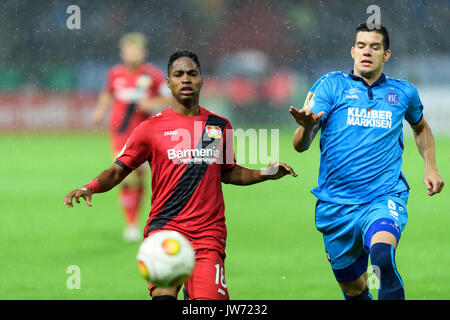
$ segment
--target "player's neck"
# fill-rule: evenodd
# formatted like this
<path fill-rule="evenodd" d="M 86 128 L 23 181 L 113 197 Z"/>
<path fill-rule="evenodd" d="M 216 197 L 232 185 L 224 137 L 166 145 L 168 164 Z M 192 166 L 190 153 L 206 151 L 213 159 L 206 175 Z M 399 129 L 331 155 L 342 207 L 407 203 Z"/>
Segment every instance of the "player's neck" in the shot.
<path fill-rule="evenodd" d="M 175 101 L 171 107 L 174 111 L 182 115 L 187 116 L 195 116 L 199 114 L 200 112 L 198 101 L 195 103 L 186 103 L 184 104 L 177 101 Z"/>
<path fill-rule="evenodd" d="M 380 70 L 373 73 L 367 74 L 360 73 L 355 67 L 354 70 L 354 74 L 359 77 L 361 78 L 370 86 L 380 78 L 383 70 L 381 68 Z"/>

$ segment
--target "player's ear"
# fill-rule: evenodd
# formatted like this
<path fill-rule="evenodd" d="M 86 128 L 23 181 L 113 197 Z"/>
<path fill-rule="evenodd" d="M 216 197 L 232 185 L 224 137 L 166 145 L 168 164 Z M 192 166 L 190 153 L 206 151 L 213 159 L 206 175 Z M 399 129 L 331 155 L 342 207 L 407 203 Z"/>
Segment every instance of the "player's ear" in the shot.
<path fill-rule="evenodd" d="M 168 76 L 166 79 L 166 84 L 169 89 L 170 89 L 170 79 Z"/>
<path fill-rule="evenodd" d="M 391 51 L 389 49 L 385 51 L 384 54 L 384 62 L 387 62 L 389 59 L 391 55 Z"/>
<path fill-rule="evenodd" d="M 354 60 L 354 48 L 352 45 L 351 50 L 351 56 Z"/>

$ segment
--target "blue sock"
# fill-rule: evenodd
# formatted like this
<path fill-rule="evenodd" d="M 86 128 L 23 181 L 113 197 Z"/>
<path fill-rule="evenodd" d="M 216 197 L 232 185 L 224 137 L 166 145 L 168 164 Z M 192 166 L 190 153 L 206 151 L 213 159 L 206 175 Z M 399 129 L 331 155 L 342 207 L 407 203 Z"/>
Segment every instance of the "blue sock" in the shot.
<path fill-rule="evenodd" d="M 355 296 L 350 296 L 346 295 L 342 290 L 345 300 L 373 300 L 368 288 L 367 286 L 364 291 L 359 295 Z"/>
<path fill-rule="evenodd" d="M 405 299 L 403 283 L 401 278 L 396 268 L 395 261 L 395 250 L 392 245 L 384 243 L 376 243 L 370 247 L 370 257 L 372 266 L 376 266 L 379 270 L 380 286 L 378 293 L 379 300 L 403 300 Z"/>

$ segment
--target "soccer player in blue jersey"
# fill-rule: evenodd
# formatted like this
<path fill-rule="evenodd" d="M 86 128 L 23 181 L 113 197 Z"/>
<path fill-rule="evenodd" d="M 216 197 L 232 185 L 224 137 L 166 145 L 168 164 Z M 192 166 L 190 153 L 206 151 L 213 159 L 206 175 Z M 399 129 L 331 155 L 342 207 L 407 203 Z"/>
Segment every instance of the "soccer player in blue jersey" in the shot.
<path fill-rule="evenodd" d="M 416 88 L 405 80 L 386 77 L 383 73 L 383 65 L 390 57 L 389 36 L 385 27 L 371 29 L 364 23 L 356 28 L 351 55 L 354 61 L 354 68 L 350 73 L 332 72 L 320 78 L 308 93 L 304 108 L 300 110 L 291 106 L 289 111 L 299 125 L 294 134 L 293 143 L 296 152 L 307 151 L 319 128 L 321 132 L 320 141 L 321 151 L 318 186 L 311 191 L 318 199 L 316 205 L 316 227 L 323 235 L 328 260 L 346 299 L 371 299 L 367 285 L 367 272 L 369 255 L 375 273 L 380 280 L 378 299 L 404 299 L 404 287 L 395 263 L 395 254 L 400 237 L 408 219 L 406 207 L 410 188 L 401 170 L 403 147 L 402 127 L 404 118 L 411 125 L 418 149 L 425 162 L 424 182 L 430 196 L 441 192 L 444 184 L 436 165 L 434 139 L 430 128 L 423 116 L 423 107 Z"/>

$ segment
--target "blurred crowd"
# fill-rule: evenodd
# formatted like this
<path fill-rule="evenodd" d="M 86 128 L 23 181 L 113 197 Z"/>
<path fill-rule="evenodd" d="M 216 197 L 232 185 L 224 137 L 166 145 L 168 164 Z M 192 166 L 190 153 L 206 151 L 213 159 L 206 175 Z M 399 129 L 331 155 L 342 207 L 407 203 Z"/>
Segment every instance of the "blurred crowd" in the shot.
<path fill-rule="evenodd" d="M 401 76 L 419 61 L 437 57 L 437 71 L 442 72 L 442 56 L 448 65 L 450 21 L 449 0 L 424 1 L 388 0 L 373 1 L 259 0 L 212 0 L 118 1 L 96 0 L 20 1 L 2 0 L 0 39 L 0 91 L 12 91 L 26 89 L 53 92 L 96 92 L 103 86 L 106 70 L 120 61 L 118 45 L 119 38 L 126 32 L 137 31 L 145 33 L 149 39 L 149 60 L 165 70 L 167 57 L 177 49 L 189 49 L 198 53 L 209 85 L 206 91 L 226 94 L 235 106 L 266 103 L 275 107 L 296 95 L 300 96 L 323 73 L 335 70 L 349 71 L 351 67 L 349 52 L 355 27 L 368 19 L 367 7 L 373 3 L 381 8 L 381 21 L 391 33 L 392 48 L 397 66 L 391 70 Z M 81 29 L 69 30 L 65 24 L 69 15 L 65 10 L 72 4 L 79 5 L 81 12 Z M 429 81 L 426 77 L 417 77 L 417 81 Z"/>

